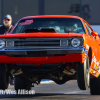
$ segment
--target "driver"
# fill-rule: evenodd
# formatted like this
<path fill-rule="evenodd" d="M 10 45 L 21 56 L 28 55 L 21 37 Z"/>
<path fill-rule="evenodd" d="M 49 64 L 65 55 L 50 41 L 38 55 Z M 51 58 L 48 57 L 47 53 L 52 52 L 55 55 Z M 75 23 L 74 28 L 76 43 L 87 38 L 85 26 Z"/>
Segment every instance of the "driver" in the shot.
<path fill-rule="evenodd" d="M 71 33 L 69 32 L 77 33 L 78 31 L 78 25 L 73 23 L 70 23 L 66 24 L 66 25 L 64 29 L 65 33 Z"/>

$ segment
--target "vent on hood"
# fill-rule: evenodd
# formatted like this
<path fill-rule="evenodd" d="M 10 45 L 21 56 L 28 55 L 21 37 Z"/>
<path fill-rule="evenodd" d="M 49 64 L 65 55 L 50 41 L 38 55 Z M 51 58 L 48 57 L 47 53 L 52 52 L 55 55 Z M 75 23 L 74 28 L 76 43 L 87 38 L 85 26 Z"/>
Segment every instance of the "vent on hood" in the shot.
<path fill-rule="evenodd" d="M 43 29 L 27 29 L 23 32 L 27 33 L 40 32 L 49 32 L 56 33 L 58 32 L 54 30 L 56 29 L 50 28 L 45 28 Z"/>

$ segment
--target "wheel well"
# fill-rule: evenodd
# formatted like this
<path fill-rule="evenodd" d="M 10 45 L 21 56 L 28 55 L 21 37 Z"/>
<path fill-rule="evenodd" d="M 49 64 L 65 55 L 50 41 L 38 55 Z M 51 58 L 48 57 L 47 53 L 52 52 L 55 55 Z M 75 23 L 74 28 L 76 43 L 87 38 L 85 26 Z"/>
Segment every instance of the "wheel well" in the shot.
<path fill-rule="evenodd" d="M 89 63 L 91 66 L 92 58 L 92 49 L 90 47 L 89 49 L 88 55 L 89 59 Z"/>

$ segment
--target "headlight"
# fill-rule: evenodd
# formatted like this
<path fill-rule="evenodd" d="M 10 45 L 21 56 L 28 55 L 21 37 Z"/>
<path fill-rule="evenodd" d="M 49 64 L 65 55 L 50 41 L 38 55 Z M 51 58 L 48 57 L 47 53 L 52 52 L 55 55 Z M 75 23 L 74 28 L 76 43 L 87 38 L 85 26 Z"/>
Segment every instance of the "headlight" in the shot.
<path fill-rule="evenodd" d="M 79 39 L 75 38 L 73 40 L 72 38 L 71 45 L 74 47 L 78 47 L 80 44 L 81 43 Z"/>
<path fill-rule="evenodd" d="M 60 40 L 60 46 L 68 46 L 68 40 L 64 39 L 66 40 Z"/>
<path fill-rule="evenodd" d="M 0 48 L 3 48 L 5 45 L 5 41 L 1 40 L 0 41 Z"/>

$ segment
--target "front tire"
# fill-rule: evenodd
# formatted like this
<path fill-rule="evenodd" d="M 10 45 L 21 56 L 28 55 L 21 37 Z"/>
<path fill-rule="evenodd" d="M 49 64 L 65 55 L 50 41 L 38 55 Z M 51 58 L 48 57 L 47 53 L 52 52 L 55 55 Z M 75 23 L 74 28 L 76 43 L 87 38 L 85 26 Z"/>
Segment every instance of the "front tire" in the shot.
<path fill-rule="evenodd" d="M 78 64 L 77 75 L 77 80 L 78 86 L 81 90 L 85 90 L 88 89 L 90 82 L 90 78 L 89 65 L 89 59 L 87 55 L 86 61 L 85 59 L 84 63 L 82 63 Z"/>

